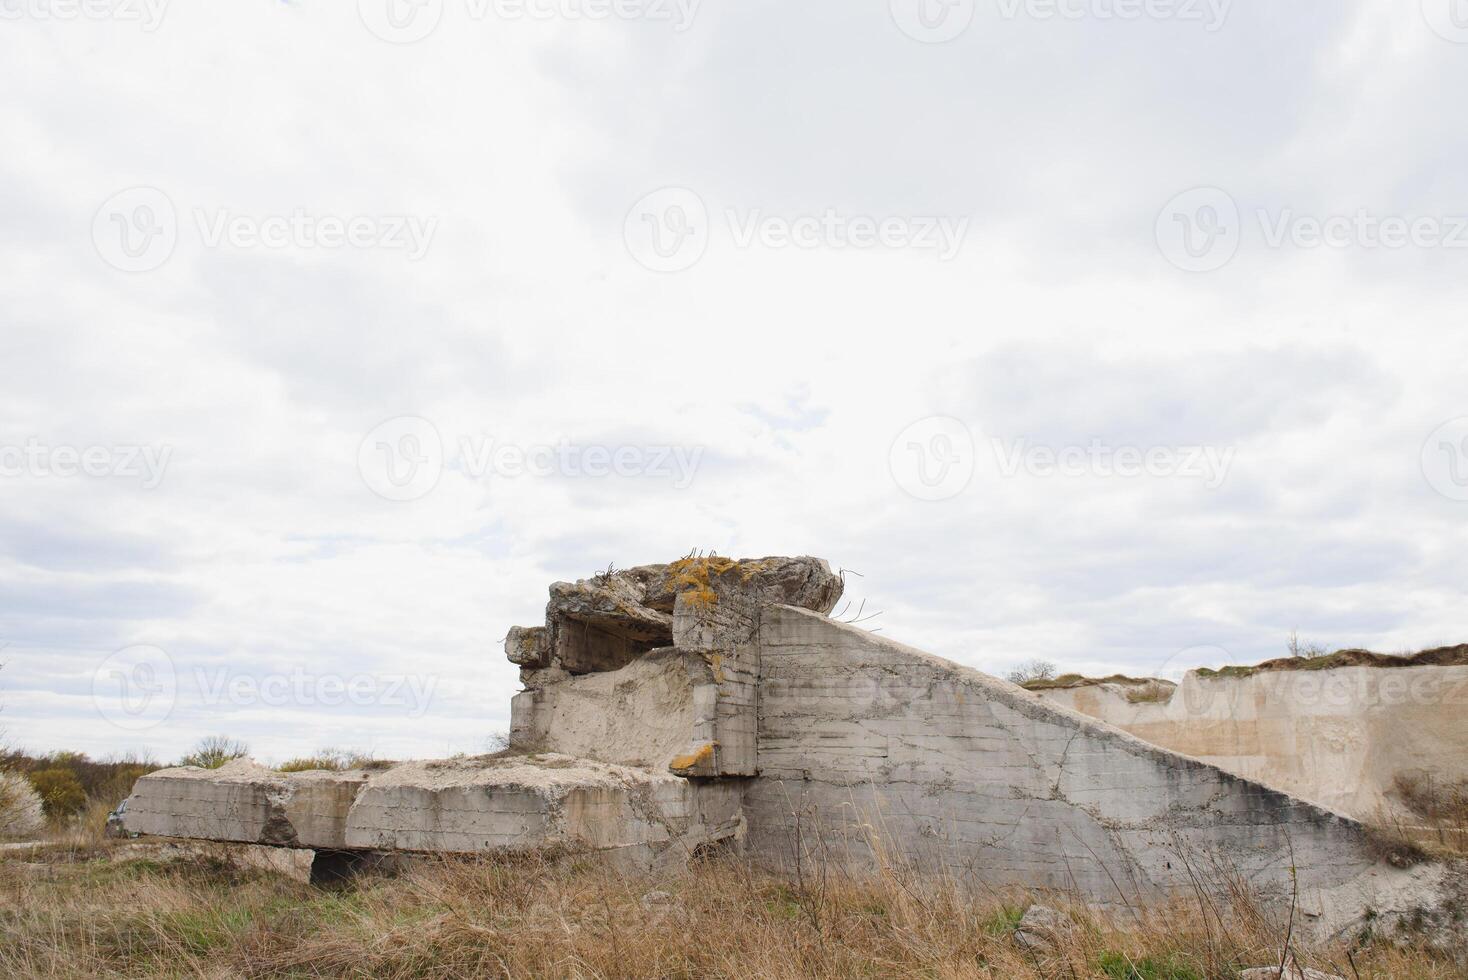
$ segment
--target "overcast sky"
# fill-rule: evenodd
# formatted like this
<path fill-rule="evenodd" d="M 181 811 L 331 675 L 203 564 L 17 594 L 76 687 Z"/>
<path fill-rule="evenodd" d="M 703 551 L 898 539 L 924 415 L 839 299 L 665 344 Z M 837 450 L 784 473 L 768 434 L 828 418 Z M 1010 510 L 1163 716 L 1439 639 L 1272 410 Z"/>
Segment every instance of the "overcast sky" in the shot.
<path fill-rule="evenodd" d="M 330 744 L 397 758 L 479 750 L 506 727 L 517 675 L 500 650 L 508 626 L 540 622 L 549 582 L 707 549 L 733 556 L 816 554 L 850 571 L 848 593 L 887 635 L 996 674 L 1036 657 L 1073 671 L 1151 673 L 1280 655 L 1291 629 L 1310 642 L 1396 651 L 1464 641 L 1468 492 L 1468 167 L 1460 97 L 1468 88 L 1468 12 L 1447 1 L 1219 0 L 418 0 L 174 0 L 0 0 L 0 259 L 0 723 L 13 746 L 176 756 L 202 735 L 229 733 L 271 761 Z"/>

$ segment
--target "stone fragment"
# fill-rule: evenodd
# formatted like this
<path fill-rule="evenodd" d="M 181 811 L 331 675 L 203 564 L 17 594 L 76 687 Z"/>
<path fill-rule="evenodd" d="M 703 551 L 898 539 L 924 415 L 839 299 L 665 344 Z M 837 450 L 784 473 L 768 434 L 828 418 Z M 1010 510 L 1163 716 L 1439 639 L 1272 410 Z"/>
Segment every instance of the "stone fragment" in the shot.
<path fill-rule="evenodd" d="M 508 660 L 524 669 L 536 670 L 548 667 L 550 660 L 550 649 L 549 632 L 546 627 L 517 627 L 511 627 L 505 641 L 505 652 Z"/>
<path fill-rule="evenodd" d="M 551 586 L 547 614 L 553 663 L 574 674 L 618 669 L 655 647 L 672 645 L 672 616 L 643 605 L 645 585 L 626 572 L 614 572 L 574 583 L 557 582 Z"/>
<path fill-rule="evenodd" d="M 1346 980 L 1340 976 L 1309 968 L 1301 967 L 1290 958 L 1283 970 L 1277 965 L 1247 969 L 1240 973 L 1240 980 Z"/>
<path fill-rule="evenodd" d="M 1046 906 L 1032 905 L 1025 911 L 1014 933 L 1015 944 L 1027 949 L 1053 948 L 1061 945 L 1076 933 L 1077 927 L 1073 920 L 1062 912 Z"/>

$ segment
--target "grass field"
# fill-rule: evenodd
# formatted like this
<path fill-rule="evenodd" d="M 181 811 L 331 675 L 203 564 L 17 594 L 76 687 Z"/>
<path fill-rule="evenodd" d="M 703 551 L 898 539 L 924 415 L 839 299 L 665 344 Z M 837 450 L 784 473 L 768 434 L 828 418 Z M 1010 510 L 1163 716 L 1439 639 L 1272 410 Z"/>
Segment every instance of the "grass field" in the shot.
<path fill-rule="evenodd" d="M 1074 931 L 1057 944 L 1030 951 L 1016 943 L 1013 930 L 1031 897 L 1019 893 L 972 896 L 951 885 L 926 883 L 894 874 L 857 882 L 829 876 L 804 889 L 730 859 L 699 863 L 686 873 L 660 878 L 621 875 L 599 864 L 541 857 L 421 861 L 396 876 L 365 876 L 330 889 L 234 865 L 222 850 L 168 862 L 147 856 L 146 845 L 75 841 L 0 855 L 0 977 L 608 977 L 741 977 L 1107 978 L 1111 980 L 1199 980 L 1237 977 L 1240 969 L 1279 962 L 1286 927 L 1247 907 L 1217 913 L 1186 906 L 1135 912 L 1110 921 L 1050 896 L 1045 901 L 1073 918 Z M 1301 963 L 1352 979 L 1461 978 L 1466 974 L 1435 955 L 1375 942 L 1311 949 L 1293 944 Z"/>

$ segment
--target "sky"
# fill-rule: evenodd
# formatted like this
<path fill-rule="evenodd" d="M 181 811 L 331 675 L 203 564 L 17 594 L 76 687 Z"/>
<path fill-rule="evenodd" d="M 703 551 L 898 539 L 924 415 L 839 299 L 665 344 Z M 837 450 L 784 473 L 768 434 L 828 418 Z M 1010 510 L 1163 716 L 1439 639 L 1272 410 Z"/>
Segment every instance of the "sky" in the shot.
<path fill-rule="evenodd" d="M 1079 673 L 1159 674 L 1283 655 L 1287 640 L 1395 652 L 1468 641 L 1464 602 L 1468 511 L 1468 173 L 1459 95 L 1468 88 L 1468 6 L 1457 0 L 808 0 L 238 0 L 0 0 L 0 336 L 0 739 L 18 748 L 177 758 L 202 736 L 227 733 L 270 762 L 333 746 L 395 759 L 483 751 L 505 729 L 518 674 L 501 653 L 508 627 L 540 623 L 549 583 L 705 550 L 731 556 L 818 554 L 843 571 L 865 627 L 996 675 L 1036 658 Z"/>

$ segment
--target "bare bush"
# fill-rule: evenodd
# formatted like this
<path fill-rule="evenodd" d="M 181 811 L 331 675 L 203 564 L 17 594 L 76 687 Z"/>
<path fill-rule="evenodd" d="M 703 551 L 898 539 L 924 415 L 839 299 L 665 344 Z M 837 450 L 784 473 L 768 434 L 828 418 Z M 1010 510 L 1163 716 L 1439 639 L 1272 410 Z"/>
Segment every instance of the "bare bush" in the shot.
<path fill-rule="evenodd" d="M 1021 685 L 1032 682 L 1053 680 L 1057 675 L 1057 668 L 1054 663 L 1037 659 L 1026 662 L 1006 675 L 1006 679 L 1015 684 Z"/>
<path fill-rule="evenodd" d="M 26 778 L 16 773 L 0 770 L 0 837 L 30 837 L 40 832 L 45 824 L 43 802 Z"/>
<path fill-rule="evenodd" d="M 200 740 L 192 751 L 180 760 L 179 765 L 213 769 L 218 768 L 230 761 L 247 756 L 249 751 L 247 744 L 223 735 L 211 735 Z"/>

